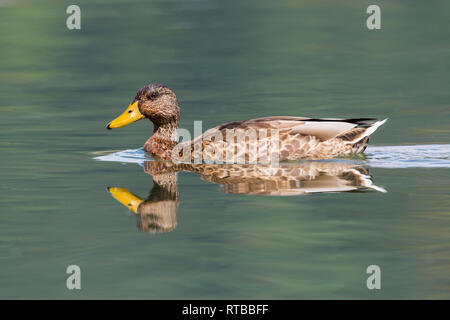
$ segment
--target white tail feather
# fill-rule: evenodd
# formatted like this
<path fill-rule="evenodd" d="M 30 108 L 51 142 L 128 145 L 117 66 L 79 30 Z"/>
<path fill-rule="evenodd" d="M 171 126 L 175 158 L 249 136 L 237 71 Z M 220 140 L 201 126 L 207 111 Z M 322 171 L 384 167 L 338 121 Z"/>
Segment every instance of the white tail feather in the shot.
<path fill-rule="evenodd" d="M 382 125 L 389 119 L 387 117 L 386 119 L 374 123 L 371 127 L 367 128 L 363 134 L 352 140 L 345 142 L 348 144 L 352 144 L 356 143 L 360 141 L 366 137 L 371 135 L 373 133 Z"/>

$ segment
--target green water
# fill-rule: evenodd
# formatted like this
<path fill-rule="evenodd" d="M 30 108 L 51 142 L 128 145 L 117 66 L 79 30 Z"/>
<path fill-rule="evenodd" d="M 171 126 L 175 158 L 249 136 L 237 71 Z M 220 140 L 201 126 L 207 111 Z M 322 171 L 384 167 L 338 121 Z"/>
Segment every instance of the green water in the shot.
<path fill-rule="evenodd" d="M 389 191 L 330 193 L 288 197 L 220 193 L 220 186 L 200 179 L 196 173 L 178 173 L 180 199 L 177 228 L 171 232 L 152 235 L 138 230 L 136 217 L 105 190 L 109 186 L 120 186 L 146 198 L 153 186 L 152 178 L 137 165 L 93 160 L 98 152 L 139 148 L 151 133 L 152 127 L 146 120 L 115 131 L 105 131 L 105 125 L 125 109 L 139 87 L 151 82 L 165 83 L 177 93 L 181 107 L 181 127 L 192 130 L 194 120 L 202 120 L 204 129 L 226 122 L 272 115 L 324 117 L 389 117 L 389 122 L 373 135 L 373 145 L 447 144 L 450 139 L 450 55 L 448 1 L 377 1 L 382 10 L 382 30 L 370 31 L 365 27 L 366 9 L 371 1 L 180 1 L 76 1 L 82 12 L 82 31 L 66 29 L 67 1 L 1 1 L 0 6 L 0 153 L 0 298 L 130 298 L 145 299 L 176 298 L 286 298 L 342 298 L 450 298 L 450 168 L 369 168 L 375 183 Z M 66 289 L 66 267 L 73 264 L 81 266 L 81 291 Z M 381 290 L 366 289 L 366 267 L 373 264 L 381 266 Z"/>

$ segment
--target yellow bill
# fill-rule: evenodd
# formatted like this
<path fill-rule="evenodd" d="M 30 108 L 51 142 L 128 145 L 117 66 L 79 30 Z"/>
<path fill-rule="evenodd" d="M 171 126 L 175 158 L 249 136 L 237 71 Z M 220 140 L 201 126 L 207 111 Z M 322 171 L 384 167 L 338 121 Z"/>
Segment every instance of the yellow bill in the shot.
<path fill-rule="evenodd" d="M 108 187 L 108 190 L 113 197 L 118 201 L 129 209 L 136 214 L 138 213 L 138 209 L 140 205 L 144 202 L 144 200 L 127 190 L 128 189 L 117 187 Z"/>
<path fill-rule="evenodd" d="M 138 107 L 138 101 L 134 101 L 136 102 L 130 104 L 124 112 L 118 117 L 112 121 L 107 125 L 107 129 L 120 128 L 125 126 L 131 123 L 145 118 L 145 117 L 140 111 Z"/>

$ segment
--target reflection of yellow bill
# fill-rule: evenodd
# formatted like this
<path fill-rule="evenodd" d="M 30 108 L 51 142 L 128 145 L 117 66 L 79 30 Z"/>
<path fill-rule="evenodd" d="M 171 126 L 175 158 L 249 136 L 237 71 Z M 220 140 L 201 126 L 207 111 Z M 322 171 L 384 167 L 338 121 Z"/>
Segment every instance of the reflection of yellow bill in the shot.
<path fill-rule="evenodd" d="M 137 214 L 139 206 L 145 201 L 124 188 L 114 187 L 108 187 L 108 190 L 113 197 L 118 201 L 136 214 Z"/>
<path fill-rule="evenodd" d="M 136 102 L 130 104 L 124 112 L 118 117 L 112 121 L 107 125 L 107 129 L 120 128 L 134 122 L 145 118 L 145 117 L 140 111 L 138 107 L 138 101 L 134 101 Z"/>

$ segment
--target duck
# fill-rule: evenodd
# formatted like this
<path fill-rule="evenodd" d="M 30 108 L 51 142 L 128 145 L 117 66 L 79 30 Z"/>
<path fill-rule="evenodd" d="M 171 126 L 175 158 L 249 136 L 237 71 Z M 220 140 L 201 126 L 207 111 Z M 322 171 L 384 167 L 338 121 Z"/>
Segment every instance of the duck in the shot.
<path fill-rule="evenodd" d="M 290 116 L 273 116 L 241 121 L 228 122 L 208 130 L 198 137 L 192 140 L 179 142 L 177 130 L 180 122 L 180 109 L 177 97 L 173 90 L 164 84 L 151 83 L 139 89 L 131 103 L 120 116 L 108 123 L 107 128 L 109 130 L 123 127 L 142 119 L 148 119 L 152 122 L 154 127 L 153 134 L 145 143 L 143 147 L 147 154 L 156 159 L 178 162 L 213 163 L 265 163 L 273 161 L 292 161 L 306 159 L 324 159 L 353 156 L 364 152 L 369 142 L 370 136 L 389 119 L 379 121 L 375 118 L 313 118 Z"/>

